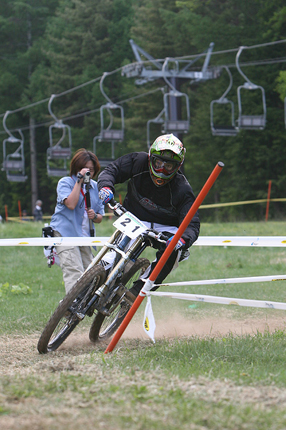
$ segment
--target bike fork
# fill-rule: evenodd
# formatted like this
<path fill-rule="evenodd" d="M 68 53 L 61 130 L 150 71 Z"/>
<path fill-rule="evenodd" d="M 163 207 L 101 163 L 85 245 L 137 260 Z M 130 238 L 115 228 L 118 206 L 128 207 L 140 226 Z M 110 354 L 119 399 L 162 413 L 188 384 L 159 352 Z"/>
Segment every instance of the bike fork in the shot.
<path fill-rule="evenodd" d="M 127 253 L 121 252 L 121 258 L 114 268 L 113 268 L 108 277 L 105 283 L 100 286 L 96 292 L 97 295 L 101 296 L 105 296 L 107 292 L 112 284 L 121 273 L 123 273 L 124 268 L 128 262 L 132 259 L 134 251 L 144 240 L 143 236 L 139 236 L 126 252 Z"/>

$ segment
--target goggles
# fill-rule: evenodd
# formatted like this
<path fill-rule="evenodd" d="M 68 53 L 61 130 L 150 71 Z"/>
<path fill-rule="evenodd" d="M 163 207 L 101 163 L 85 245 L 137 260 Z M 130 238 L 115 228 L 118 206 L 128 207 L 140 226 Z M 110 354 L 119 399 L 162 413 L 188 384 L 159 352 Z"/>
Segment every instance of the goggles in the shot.
<path fill-rule="evenodd" d="M 164 173 L 165 175 L 169 175 L 179 168 L 180 164 L 180 163 L 174 160 L 167 160 L 161 157 L 154 155 L 151 157 L 153 168 L 156 172 Z"/>

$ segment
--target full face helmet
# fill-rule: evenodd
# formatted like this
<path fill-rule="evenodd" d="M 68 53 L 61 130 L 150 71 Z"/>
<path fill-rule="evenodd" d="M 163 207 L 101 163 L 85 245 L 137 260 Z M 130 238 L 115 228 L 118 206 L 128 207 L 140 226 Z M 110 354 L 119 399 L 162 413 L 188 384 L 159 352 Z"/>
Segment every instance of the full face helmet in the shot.
<path fill-rule="evenodd" d="M 159 187 L 164 185 L 172 179 L 179 169 L 182 164 L 184 160 L 185 154 L 185 149 L 181 141 L 176 137 L 172 134 L 167 134 L 158 137 L 151 146 L 149 152 L 149 168 L 151 177 L 155 185 Z"/>

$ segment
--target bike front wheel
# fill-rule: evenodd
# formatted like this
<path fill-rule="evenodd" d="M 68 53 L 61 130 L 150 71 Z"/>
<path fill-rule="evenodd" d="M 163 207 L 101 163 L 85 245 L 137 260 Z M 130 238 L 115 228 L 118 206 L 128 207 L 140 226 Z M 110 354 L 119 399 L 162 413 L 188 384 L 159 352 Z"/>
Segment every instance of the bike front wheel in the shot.
<path fill-rule="evenodd" d="M 103 267 L 98 265 L 95 265 L 82 275 L 63 299 L 58 306 L 46 325 L 41 335 L 37 346 L 39 353 L 43 354 L 49 352 L 54 351 L 63 343 L 83 318 L 86 315 L 82 315 L 81 310 L 84 309 L 96 292 L 97 289 L 101 286 L 105 279 L 106 273 Z"/>
<path fill-rule="evenodd" d="M 91 326 L 89 334 L 89 337 L 92 342 L 103 341 L 107 340 L 110 336 L 114 334 L 122 322 L 127 313 L 131 306 L 123 299 L 118 299 L 118 297 L 115 297 L 108 308 L 114 308 L 110 315 L 106 316 L 101 313 L 97 313 Z M 121 284 L 125 285 L 125 288 L 130 289 L 135 281 L 141 277 L 150 264 L 149 259 L 138 259 L 130 269 L 129 271 L 122 276 Z"/>

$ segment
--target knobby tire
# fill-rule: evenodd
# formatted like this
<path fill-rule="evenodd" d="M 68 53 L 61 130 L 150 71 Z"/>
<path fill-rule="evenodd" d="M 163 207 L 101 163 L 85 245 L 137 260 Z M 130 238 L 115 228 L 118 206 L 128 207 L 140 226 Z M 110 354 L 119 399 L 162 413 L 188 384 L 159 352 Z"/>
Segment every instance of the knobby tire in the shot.
<path fill-rule="evenodd" d="M 99 288 L 105 280 L 106 274 L 104 268 L 98 265 L 95 265 L 88 270 L 74 285 L 60 303 L 46 325 L 41 335 L 37 346 L 39 353 L 43 354 L 49 352 L 54 351 L 62 344 L 75 328 L 81 320 L 74 314 L 69 314 L 69 309 L 73 304 L 74 300 L 77 299 L 81 292 L 90 285 L 92 287 L 87 299 L 85 301 L 87 302 L 94 294 L 95 290 Z"/>
<path fill-rule="evenodd" d="M 89 337 L 92 342 L 104 341 L 114 334 L 122 322 L 127 313 L 130 308 L 130 305 L 126 303 L 123 298 L 123 300 L 118 302 L 118 306 L 114 309 L 110 316 L 106 316 L 99 312 L 96 315 L 90 328 Z M 150 264 L 148 259 L 143 258 L 137 260 L 127 273 L 122 276 L 121 284 L 123 284 L 128 290 L 133 286 L 133 282 L 140 278 Z M 116 296 L 110 306 L 112 306 L 117 299 Z"/>

